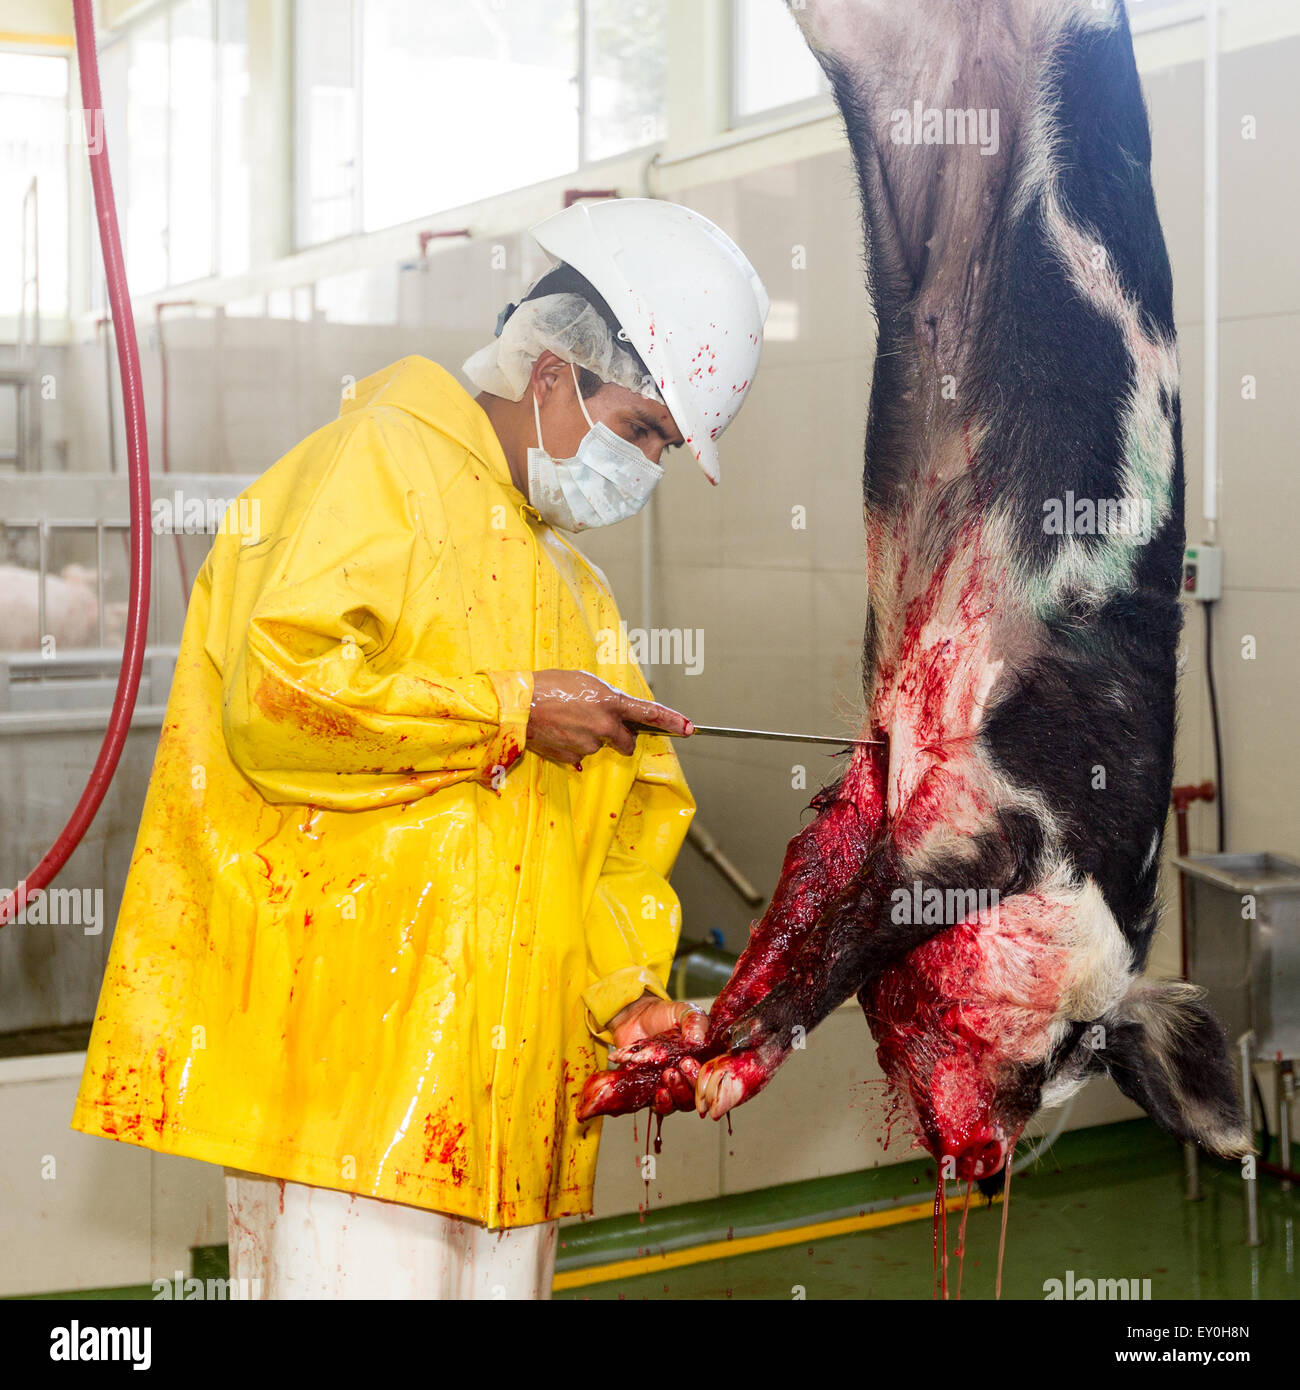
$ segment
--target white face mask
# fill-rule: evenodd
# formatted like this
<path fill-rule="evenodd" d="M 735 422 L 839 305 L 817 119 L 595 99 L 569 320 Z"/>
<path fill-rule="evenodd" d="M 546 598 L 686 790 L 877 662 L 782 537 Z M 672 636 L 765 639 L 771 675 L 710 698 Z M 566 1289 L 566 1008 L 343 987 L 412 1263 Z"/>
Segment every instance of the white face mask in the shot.
<path fill-rule="evenodd" d="M 590 427 L 572 459 L 553 459 L 542 446 L 539 409 L 535 392 L 533 398 L 538 445 L 528 451 L 529 501 L 547 523 L 571 532 L 612 524 L 630 518 L 642 509 L 663 475 L 663 469 L 652 463 L 637 446 L 614 433 L 606 424 L 593 422 L 582 399 L 575 368 L 570 364 L 579 403 Z"/>

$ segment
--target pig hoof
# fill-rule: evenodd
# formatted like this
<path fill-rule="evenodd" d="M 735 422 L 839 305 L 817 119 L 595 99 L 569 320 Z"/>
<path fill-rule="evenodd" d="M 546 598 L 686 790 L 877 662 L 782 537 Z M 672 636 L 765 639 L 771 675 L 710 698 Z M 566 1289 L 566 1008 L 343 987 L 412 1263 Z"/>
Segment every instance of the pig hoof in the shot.
<path fill-rule="evenodd" d="M 708 1061 L 702 1068 L 697 1082 L 696 1099 L 696 1108 L 699 1115 L 717 1120 L 746 1098 L 743 1079 L 737 1074 L 738 1060 L 725 1056 Z"/>
<path fill-rule="evenodd" d="M 584 1085 L 578 1105 L 577 1116 L 579 1122 L 585 1123 L 599 1116 L 617 1111 L 621 1099 L 617 1073 L 607 1072 L 590 1076 Z"/>
<path fill-rule="evenodd" d="M 696 1110 L 699 1115 L 718 1120 L 730 1110 L 750 1099 L 765 1087 L 785 1054 L 778 1048 L 764 1048 L 759 1050 L 725 1055 L 702 1064 L 696 1083 Z"/>

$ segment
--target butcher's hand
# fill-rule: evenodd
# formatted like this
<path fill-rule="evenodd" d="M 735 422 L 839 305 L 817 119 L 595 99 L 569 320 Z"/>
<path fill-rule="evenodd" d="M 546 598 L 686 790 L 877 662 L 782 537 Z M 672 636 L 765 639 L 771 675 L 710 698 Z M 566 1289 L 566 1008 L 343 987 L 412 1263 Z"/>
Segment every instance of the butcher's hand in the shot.
<path fill-rule="evenodd" d="M 695 728 L 685 716 L 659 703 L 638 699 L 612 687 L 588 672 L 551 669 L 536 672 L 526 739 L 527 749 L 559 764 L 581 767 L 581 759 L 607 744 L 623 754 L 631 755 L 635 749 L 637 732 L 631 725 L 646 725 L 672 735 L 689 736 Z"/>
<path fill-rule="evenodd" d="M 685 1001 L 666 1001 L 648 992 L 618 1013 L 608 1026 L 614 1041 L 607 1060 L 616 1068 L 625 1058 L 622 1050 L 661 1034 L 680 1034 L 681 1040 L 688 1047 L 703 1047 L 708 1029 L 708 1015 L 697 1006 Z M 670 1108 L 686 1109 L 694 1108 L 696 1079 L 700 1069 L 700 1062 L 691 1056 L 683 1056 L 663 1070 L 659 1081 L 674 1105 L 657 1107 L 661 1113 Z"/>

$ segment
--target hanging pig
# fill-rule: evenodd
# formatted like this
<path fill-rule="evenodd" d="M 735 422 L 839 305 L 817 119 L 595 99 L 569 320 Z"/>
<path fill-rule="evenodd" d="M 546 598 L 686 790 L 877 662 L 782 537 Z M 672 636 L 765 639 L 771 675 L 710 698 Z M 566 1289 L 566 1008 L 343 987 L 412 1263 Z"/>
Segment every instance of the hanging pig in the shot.
<path fill-rule="evenodd" d="M 1148 127 L 1124 9 L 1112 0 L 812 0 L 791 7 L 833 86 L 859 172 L 878 337 L 863 473 L 870 588 L 864 647 L 865 746 L 837 783 L 814 798 L 815 819 L 791 841 L 775 896 L 712 1011 L 704 1045 L 667 1033 L 612 1056 L 618 1069 L 589 1078 L 580 1115 L 695 1106 L 716 1118 L 760 1091 L 808 1030 L 856 993 L 877 1042 L 879 1061 L 948 1176 L 971 1180 L 999 1173 L 1029 1117 L 1104 1070 L 1166 1130 L 1229 1157 L 1251 1148 L 1221 1029 L 1190 986 L 1142 976 L 1157 921 L 1160 851 L 1172 780 L 1184 471 L 1170 271 L 1152 192 Z"/>

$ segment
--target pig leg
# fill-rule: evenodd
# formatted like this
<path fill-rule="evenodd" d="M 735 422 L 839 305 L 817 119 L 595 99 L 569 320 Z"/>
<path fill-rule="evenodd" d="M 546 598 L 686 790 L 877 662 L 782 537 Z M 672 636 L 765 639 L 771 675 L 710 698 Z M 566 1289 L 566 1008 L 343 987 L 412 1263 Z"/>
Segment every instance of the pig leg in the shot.
<path fill-rule="evenodd" d="M 872 850 L 866 865 L 805 938 L 779 981 L 725 1032 L 728 1051 L 704 1063 L 697 1086 L 697 1109 L 715 1119 L 763 1090 L 782 1063 L 816 1025 L 862 987 L 868 977 L 924 939 L 925 927 L 896 927 L 880 909 L 888 904 L 890 887 L 900 880 L 896 856 L 886 841 Z"/>
<path fill-rule="evenodd" d="M 773 899 L 710 1013 L 712 1032 L 721 1034 L 786 976 L 797 953 L 832 901 L 849 886 L 882 830 L 884 801 L 884 757 L 879 747 L 860 747 L 847 775 L 837 787 L 816 797 L 811 805 L 818 813 L 816 820 L 790 841 Z"/>
<path fill-rule="evenodd" d="M 813 798 L 816 819 L 790 841 L 776 893 L 711 1011 L 709 1032 L 703 1046 L 691 1047 L 677 1029 L 633 1045 L 612 1056 L 618 1067 L 589 1078 L 578 1111 L 583 1121 L 600 1114 L 628 1113 L 649 1106 L 661 1112 L 693 1108 L 694 1099 L 675 1084 L 679 1075 L 693 1083 L 700 1064 L 726 1047 L 726 1030 L 786 975 L 804 940 L 815 927 L 828 903 L 848 886 L 882 825 L 884 779 L 883 758 L 876 747 L 860 747 L 842 781 Z"/>

